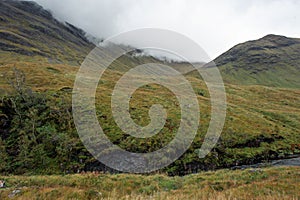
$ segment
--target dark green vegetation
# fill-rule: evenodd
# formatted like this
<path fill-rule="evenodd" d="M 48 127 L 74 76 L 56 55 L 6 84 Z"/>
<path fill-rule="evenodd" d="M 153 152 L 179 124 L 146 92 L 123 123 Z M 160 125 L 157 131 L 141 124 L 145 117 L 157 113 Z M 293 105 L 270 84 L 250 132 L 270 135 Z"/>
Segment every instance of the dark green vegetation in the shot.
<path fill-rule="evenodd" d="M 109 170 L 95 160 L 86 150 L 79 139 L 72 120 L 71 93 L 73 84 L 79 64 L 93 46 L 85 37 L 85 33 L 69 24 L 63 24 L 55 20 L 50 13 L 33 3 L 29 2 L 0 1 L 0 37 L 0 96 L 0 159 L 0 172 L 8 174 L 45 174 L 75 172 L 80 171 Z M 205 159 L 199 159 L 197 153 L 200 148 L 210 120 L 210 104 L 209 95 L 205 83 L 192 73 L 185 75 L 193 86 L 198 98 L 201 112 L 201 125 L 190 149 L 177 161 L 162 171 L 172 174 L 185 174 L 202 170 L 228 167 L 243 164 L 250 164 L 277 158 L 300 152 L 299 146 L 295 145 L 300 143 L 300 92 L 297 80 L 298 69 L 297 39 L 291 39 L 279 36 L 268 36 L 259 40 L 239 45 L 223 55 L 216 60 L 225 78 L 228 103 L 226 123 L 219 142 L 212 152 Z M 183 71 L 191 66 L 181 63 L 167 63 L 151 57 L 137 57 L 128 54 L 115 61 L 105 73 L 100 82 L 96 97 L 98 117 L 104 131 L 112 142 L 125 149 L 136 152 L 147 152 L 157 150 L 169 142 L 176 133 L 180 116 L 178 102 L 173 94 L 165 88 L 154 84 L 140 88 L 132 97 L 130 112 L 134 121 L 141 125 L 147 125 L 149 121 L 148 111 L 151 105 L 158 103 L 163 105 L 168 111 L 167 121 L 162 131 L 151 139 L 137 139 L 123 133 L 113 120 L 110 108 L 111 92 L 117 80 L 129 69 L 143 63 L 156 62 L 168 64 Z M 276 56 L 276 60 L 266 59 L 268 63 L 262 62 L 260 55 L 268 57 Z M 258 58 L 251 56 L 255 45 L 259 47 L 255 51 L 259 52 Z M 249 76 L 260 82 L 246 82 Z M 288 48 L 296 49 L 289 54 Z M 268 45 L 274 47 L 266 51 Z M 245 83 L 245 85 L 236 85 L 236 83 Z M 290 54 L 290 59 L 285 57 Z"/>

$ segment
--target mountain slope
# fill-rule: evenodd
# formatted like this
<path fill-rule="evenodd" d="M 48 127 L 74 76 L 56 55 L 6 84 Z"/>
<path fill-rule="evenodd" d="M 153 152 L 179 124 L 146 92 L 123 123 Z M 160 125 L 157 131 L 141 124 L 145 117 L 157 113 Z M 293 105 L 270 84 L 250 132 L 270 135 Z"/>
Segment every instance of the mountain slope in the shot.
<path fill-rule="evenodd" d="M 284 37 L 285 36 L 272 35 L 268 35 L 260 39 L 239 44 L 235 46 L 228 51 L 216 58 L 215 62 L 220 69 L 225 82 L 236 84 L 259 85 L 299 88 L 300 86 L 300 39 Z"/>
<path fill-rule="evenodd" d="M 52 17 L 51 13 L 32 2 L 0 1 L 0 28 L 1 32 L 0 47 L 0 173 L 60 173 L 75 172 L 82 170 L 108 170 L 94 159 L 83 146 L 73 123 L 71 93 L 78 67 L 86 55 L 94 46 L 85 39 L 83 31 L 69 24 L 60 23 Z M 226 79 L 227 104 L 228 108 L 225 126 L 217 146 L 205 159 L 200 159 L 197 153 L 202 144 L 203 139 L 210 121 L 210 96 L 204 82 L 195 76 L 186 76 L 197 96 L 201 112 L 201 122 L 195 139 L 191 147 L 180 159 L 164 170 L 171 174 L 182 174 L 196 172 L 202 169 L 211 169 L 258 162 L 300 152 L 299 142 L 300 138 L 300 91 L 296 89 L 259 86 L 250 86 L 231 84 L 227 82 L 239 83 L 234 76 L 223 74 Z M 161 148 L 170 142 L 177 130 L 181 115 L 178 100 L 171 91 L 156 84 L 150 84 L 140 88 L 134 93 L 130 102 L 130 114 L 136 123 L 144 126 L 150 123 L 149 112 L 151 105 L 160 104 L 166 108 L 168 115 L 165 126 L 155 137 L 146 139 L 136 138 L 124 133 L 115 123 L 111 110 L 111 97 L 116 82 L 130 69 L 135 66 L 151 62 L 159 62 L 163 64 L 171 64 L 156 59 L 150 56 L 135 56 L 132 52 L 115 61 L 103 75 L 99 84 L 95 99 L 99 121 L 105 133 L 113 143 L 131 152 L 151 152 Z M 185 73 L 192 68 L 188 63 L 172 63 L 172 67 Z M 224 62 L 221 58 L 220 63 L 226 67 L 237 61 Z M 242 69 L 248 74 L 247 66 L 241 63 Z M 242 49 L 227 56 L 235 57 Z M 245 51 L 238 59 L 247 60 L 241 57 L 249 50 Z M 256 69 L 264 63 L 258 63 Z M 129 48 L 121 45 L 120 48 Z"/>
<path fill-rule="evenodd" d="M 83 60 L 86 54 L 95 46 L 85 38 L 85 32 L 68 23 L 63 24 L 55 19 L 49 11 L 45 10 L 35 2 L 23 1 L 1 0 L 0 5 L 0 54 L 4 57 L 10 57 L 6 54 L 10 54 L 14 53 L 22 57 L 27 56 L 31 57 L 36 56 L 47 58 L 50 63 L 57 63 L 66 62 L 76 66 Z"/>

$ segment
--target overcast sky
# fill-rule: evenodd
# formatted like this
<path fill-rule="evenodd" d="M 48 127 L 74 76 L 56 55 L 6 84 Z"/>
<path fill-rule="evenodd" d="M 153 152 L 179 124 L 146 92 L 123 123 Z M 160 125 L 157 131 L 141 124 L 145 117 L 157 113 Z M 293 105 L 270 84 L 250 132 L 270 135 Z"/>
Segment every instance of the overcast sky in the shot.
<path fill-rule="evenodd" d="M 56 17 L 63 21 L 67 21 L 83 29 L 87 32 L 98 37 L 108 37 L 126 31 L 138 28 L 151 27 L 169 29 L 184 34 L 197 42 L 208 54 L 213 59 L 236 44 L 249 40 L 257 39 L 271 33 L 300 38 L 300 1 L 296 0 L 250 0 L 246 1 L 238 0 L 211 0 L 207 1 L 199 0 L 34 0 L 46 8 L 51 10 Z"/>

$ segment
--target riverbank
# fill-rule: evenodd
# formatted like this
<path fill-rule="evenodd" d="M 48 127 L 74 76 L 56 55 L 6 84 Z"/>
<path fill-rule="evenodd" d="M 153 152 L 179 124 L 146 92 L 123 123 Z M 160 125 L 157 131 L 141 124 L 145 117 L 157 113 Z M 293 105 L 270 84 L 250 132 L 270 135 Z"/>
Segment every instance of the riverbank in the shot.
<path fill-rule="evenodd" d="M 13 195 L 14 199 L 107 199 L 205 199 L 279 199 L 300 199 L 300 167 L 267 167 L 269 168 L 234 170 L 227 169 L 188 175 L 181 177 L 177 176 L 171 177 L 162 174 L 148 175 L 114 174 L 116 175 L 104 174 L 79 174 L 60 176 L 56 175 L 48 176 L 0 176 L 1 179 L 6 181 L 7 188 L 0 190 L 0 199 L 7 199 Z"/>

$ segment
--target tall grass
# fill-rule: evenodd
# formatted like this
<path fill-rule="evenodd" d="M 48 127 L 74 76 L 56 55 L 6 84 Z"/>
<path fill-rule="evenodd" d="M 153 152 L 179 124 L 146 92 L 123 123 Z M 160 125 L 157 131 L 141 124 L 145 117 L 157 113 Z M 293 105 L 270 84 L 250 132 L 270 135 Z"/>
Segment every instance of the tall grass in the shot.
<path fill-rule="evenodd" d="M 256 199 L 281 199 L 300 199 L 300 167 L 277 167 L 273 168 L 238 170 L 222 170 L 206 172 L 179 177 L 170 177 L 163 174 L 145 175 L 121 174 L 95 174 L 91 173 L 60 176 L 0 176 L 0 179 L 5 180 L 8 188 L 0 190 L 0 199 L 8 199 L 8 195 L 15 189 L 20 189 L 21 193 L 17 194 L 14 198 L 23 200 L 28 199 L 107 199 L 113 200 L 118 199 L 168 199 L 172 200 L 193 199 Z"/>

